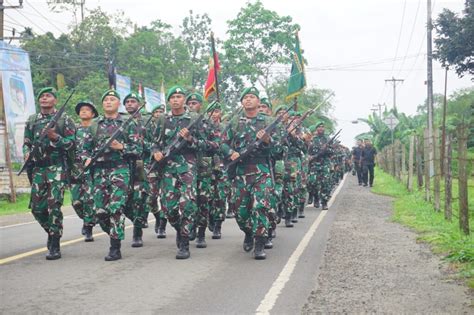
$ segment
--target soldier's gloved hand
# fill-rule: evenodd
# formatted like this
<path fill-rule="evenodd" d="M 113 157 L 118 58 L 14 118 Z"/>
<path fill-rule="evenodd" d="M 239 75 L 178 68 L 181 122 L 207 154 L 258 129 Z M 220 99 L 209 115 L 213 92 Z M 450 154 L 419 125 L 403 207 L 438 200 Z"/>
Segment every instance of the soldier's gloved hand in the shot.
<path fill-rule="evenodd" d="M 310 138 L 312 138 L 311 134 L 307 133 L 304 133 L 303 135 L 303 139 L 307 142 L 311 141 L 312 139 Z"/>
<path fill-rule="evenodd" d="M 122 150 L 124 149 L 124 145 L 116 140 L 113 140 L 111 144 L 110 143 L 110 148 L 116 150 Z"/>
<path fill-rule="evenodd" d="M 237 152 L 233 152 L 231 156 L 230 155 L 230 160 L 234 161 L 235 160 L 239 158 L 240 156 L 241 155 Z"/>
<path fill-rule="evenodd" d="M 191 142 L 192 140 L 192 136 L 190 134 L 188 129 L 186 128 L 184 128 L 180 130 L 178 134 L 183 138 L 188 141 Z"/>
<path fill-rule="evenodd" d="M 256 136 L 258 140 L 259 139 L 263 139 L 261 140 L 268 144 L 269 142 L 270 144 L 270 138 L 268 134 L 266 134 L 265 130 L 261 129 L 263 130 L 258 131 Z"/>
<path fill-rule="evenodd" d="M 157 152 L 153 154 L 154 159 L 158 162 L 162 160 L 164 156 L 163 156 L 162 152 Z"/>
<path fill-rule="evenodd" d="M 24 156 L 24 161 L 28 160 L 29 156 L 30 153 L 26 153 Z"/>
<path fill-rule="evenodd" d="M 59 136 L 56 132 L 55 129 L 56 128 L 49 128 L 47 132 L 47 136 L 50 141 L 55 142 L 58 140 Z"/>

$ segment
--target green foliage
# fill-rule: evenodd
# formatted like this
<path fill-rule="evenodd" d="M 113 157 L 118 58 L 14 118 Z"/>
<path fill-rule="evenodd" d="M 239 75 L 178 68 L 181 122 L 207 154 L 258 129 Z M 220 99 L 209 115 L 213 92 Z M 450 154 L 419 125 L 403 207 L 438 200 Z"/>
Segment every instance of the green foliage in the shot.
<path fill-rule="evenodd" d="M 392 177 L 381 170 L 377 168 L 377 183 L 371 190 L 376 193 L 395 197 L 394 206 L 393 220 L 414 229 L 420 234 L 418 239 L 430 244 L 434 252 L 443 255 L 445 259 L 454 265 L 458 270 L 458 276 L 466 279 L 469 283 L 473 283 L 474 271 L 474 237 L 471 232 L 471 236 L 465 236 L 460 232 L 457 220 L 458 211 L 458 207 L 457 203 L 453 203 L 453 222 L 445 220 L 443 212 L 435 212 L 432 204 L 425 201 L 422 192 L 417 192 L 409 193 L 404 184 L 397 181 Z M 469 195 L 474 195 L 474 181 L 471 180 L 469 184 Z M 457 183 L 453 184 L 453 196 L 457 195 L 458 191 Z M 474 212 L 470 213 L 471 220 L 474 219 Z M 471 196 L 470 204 L 473 204 L 474 200 Z"/>
<path fill-rule="evenodd" d="M 22 213 L 26 213 L 32 211 L 28 207 L 29 202 L 30 198 L 30 194 L 17 194 L 17 203 L 10 203 L 7 197 L 0 197 L 0 216 L 7 215 Z M 65 193 L 63 205 L 71 205 L 70 193 L 67 190 Z"/>
<path fill-rule="evenodd" d="M 254 3 L 249 2 L 241 10 L 235 19 L 228 21 L 228 28 L 227 33 L 229 37 L 224 43 L 225 55 L 226 57 L 223 63 L 223 81 L 230 81 L 227 86 L 233 95 L 234 103 L 236 93 L 242 89 L 244 83 L 248 82 L 253 85 L 260 84 L 268 96 L 273 77 L 271 69 L 278 65 L 291 64 L 290 58 L 292 50 L 295 44 L 294 32 L 300 28 L 297 24 L 293 24 L 291 16 L 280 16 L 275 12 L 264 8 L 262 2 L 257 1 Z"/>
<path fill-rule="evenodd" d="M 473 59 L 474 55 L 474 0 L 466 0 L 465 3 L 464 15 L 460 17 L 452 11 L 445 9 L 439 15 L 435 23 L 435 26 L 439 36 L 434 40 L 436 48 L 435 57 L 442 62 L 443 67 L 454 67 L 458 76 L 462 77 L 466 74 L 474 75 L 474 64 Z"/>

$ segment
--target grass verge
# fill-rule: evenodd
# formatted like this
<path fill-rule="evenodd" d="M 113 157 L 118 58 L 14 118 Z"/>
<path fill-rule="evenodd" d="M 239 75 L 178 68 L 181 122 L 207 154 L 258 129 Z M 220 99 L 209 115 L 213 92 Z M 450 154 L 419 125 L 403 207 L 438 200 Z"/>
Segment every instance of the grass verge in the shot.
<path fill-rule="evenodd" d="M 0 198 L 0 216 L 7 215 L 22 213 L 26 213 L 32 211 L 28 207 L 30 196 L 30 194 L 17 194 L 17 203 L 9 203 L 8 197 L 4 197 Z M 68 191 L 65 192 L 64 200 L 63 205 L 71 205 L 70 192 Z"/>
<path fill-rule="evenodd" d="M 474 239 L 472 226 L 474 223 L 471 219 L 471 236 L 464 236 L 459 229 L 457 200 L 455 199 L 453 203 L 453 217 L 452 222 L 445 220 L 443 211 L 435 212 L 432 204 L 424 200 L 423 193 L 416 191 L 411 193 L 407 190 L 405 185 L 381 170 L 377 168 L 376 185 L 371 189 L 375 193 L 390 196 L 395 198 L 394 205 L 393 221 L 400 223 L 413 229 L 419 233 L 418 240 L 426 242 L 430 244 L 433 252 L 442 255 L 444 260 L 448 261 L 455 277 L 466 281 L 467 285 L 474 290 Z M 457 196 L 457 185 L 453 185 L 453 196 Z M 473 196 L 474 190 L 470 184 L 468 195 Z M 469 204 L 471 208 L 473 204 L 469 199 Z M 470 216 L 472 219 L 472 212 Z"/>

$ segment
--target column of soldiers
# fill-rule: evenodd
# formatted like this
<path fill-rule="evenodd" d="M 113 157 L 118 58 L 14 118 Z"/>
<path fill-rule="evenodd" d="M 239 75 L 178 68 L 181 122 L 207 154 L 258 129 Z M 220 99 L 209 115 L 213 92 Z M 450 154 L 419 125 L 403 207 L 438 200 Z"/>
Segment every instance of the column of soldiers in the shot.
<path fill-rule="evenodd" d="M 74 107 L 80 121 L 77 125 L 64 113 L 52 129 L 43 129 L 56 113 L 57 95 L 53 88 L 42 88 L 37 97 L 41 111 L 28 119 L 25 131 L 24 153 L 27 158 L 42 131 L 47 133 L 29 168 L 32 177 L 31 206 L 33 215 L 47 233 L 48 260 L 61 259 L 60 242 L 62 231 L 62 214 L 61 209 L 65 188 L 70 184 L 73 208 L 83 221 L 82 232 L 86 242 L 94 242 L 92 229 L 97 223 L 110 237 L 110 246 L 105 261 L 122 259 L 121 244 L 125 237 L 125 217 L 133 223 L 132 248 L 143 247 L 143 229 L 148 226 L 147 218 L 150 211 L 155 217 L 155 232 L 158 239 L 166 238 L 166 227 L 168 223 L 176 230 L 177 260 L 190 258 L 190 242 L 196 239 L 195 248 L 206 248 L 206 229 L 212 232 L 212 239 L 222 238 L 222 224 L 226 217 L 234 217 L 244 235 L 243 251 L 252 252 L 256 260 L 266 259 L 265 249 L 272 249 L 278 224 L 282 221 L 288 229 L 305 216 L 306 195 L 309 194 L 309 203 L 326 211 L 331 192 L 350 168 L 349 150 L 338 143 L 329 143 L 321 121 L 307 129 L 302 126 L 301 114 L 283 105 L 273 111 L 272 104 L 268 99 L 261 98 L 258 89 L 251 87 L 243 90 L 240 97 L 241 108 L 237 109 L 223 121 L 221 104 L 213 102 L 204 109 L 202 94 L 188 93 L 182 86 L 174 86 L 167 92 L 168 113 L 164 104 L 154 108 L 149 116 L 141 112 L 144 102 L 138 93 L 130 93 L 122 99 L 115 90 L 107 90 L 102 97 L 102 116 L 91 101 L 81 101 Z M 119 113 L 120 104 L 125 105 L 126 113 Z M 66 161 L 73 155 L 73 166 Z"/>

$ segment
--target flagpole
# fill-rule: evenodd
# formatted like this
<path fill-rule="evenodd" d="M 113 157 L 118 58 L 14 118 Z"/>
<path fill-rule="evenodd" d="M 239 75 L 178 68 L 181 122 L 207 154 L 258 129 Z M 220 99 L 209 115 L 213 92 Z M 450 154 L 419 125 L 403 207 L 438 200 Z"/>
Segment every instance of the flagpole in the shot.
<path fill-rule="evenodd" d="M 220 102 L 220 95 L 218 85 L 218 79 L 217 68 L 218 60 L 216 59 L 217 55 L 216 54 L 214 36 L 212 31 L 211 33 L 211 46 L 213 58 L 214 63 L 213 61 L 214 72 L 215 82 L 216 96 L 217 102 Z"/>

